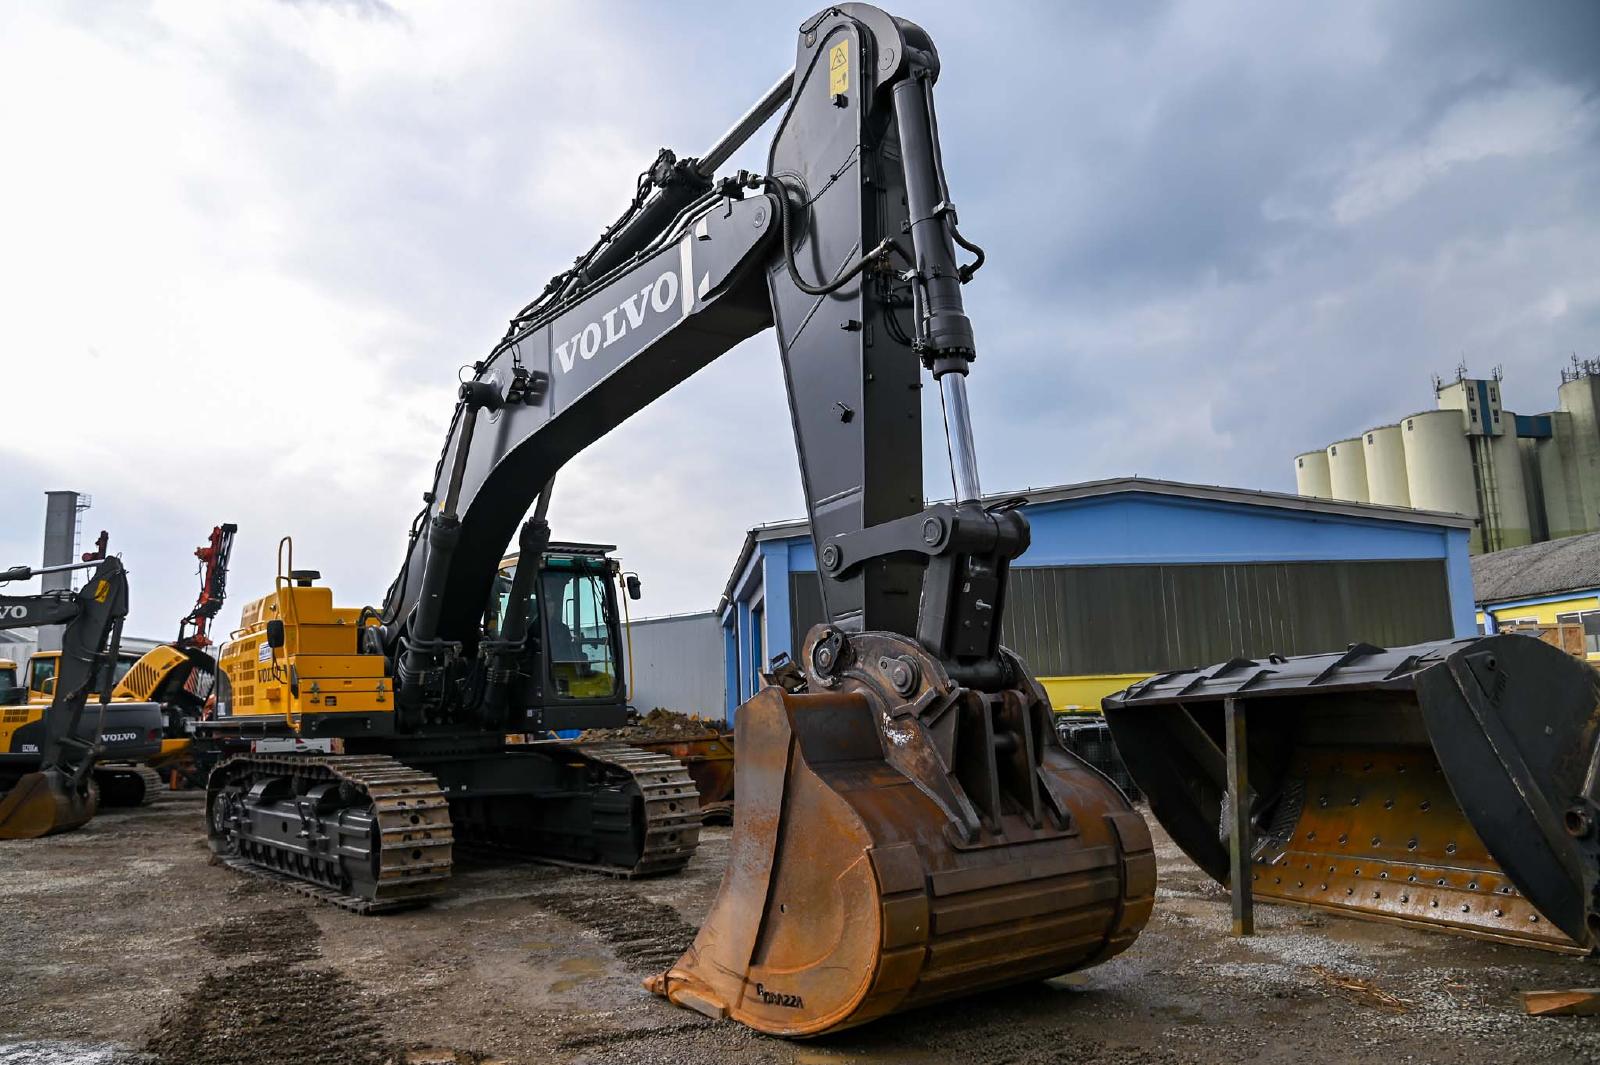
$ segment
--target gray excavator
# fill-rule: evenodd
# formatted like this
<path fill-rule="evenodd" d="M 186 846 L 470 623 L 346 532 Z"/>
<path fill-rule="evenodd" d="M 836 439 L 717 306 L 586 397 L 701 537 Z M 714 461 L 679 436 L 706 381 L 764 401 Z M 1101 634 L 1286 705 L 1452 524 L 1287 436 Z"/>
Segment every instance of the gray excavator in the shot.
<path fill-rule="evenodd" d="M 98 551 L 75 563 L 37 568 L 22 566 L 0 572 L 0 583 L 28 580 L 36 575 L 86 569 L 95 570 L 80 590 L 49 591 L 34 595 L 0 595 L 0 628 L 63 624 L 61 652 L 52 701 L 48 705 L 23 703 L 0 707 L 0 839 L 34 838 L 76 829 L 94 817 L 99 801 L 99 774 L 114 784 L 125 770 L 160 752 L 162 709 L 155 703 L 112 702 L 114 672 L 128 600 L 127 574 L 119 558 L 106 555 L 104 533 Z M 99 709 L 92 719 L 84 714 L 90 698 L 98 693 Z"/>
<path fill-rule="evenodd" d="M 239 636 L 220 655 L 227 682 L 214 724 L 257 746 L 214 770 L 207 795 L 212 845 L 223 861 L 365 913 L 428 900 L 444 889 L 456 839 L 484 838 L 536 857 L 631 875 L 675 871 L 692 853 L 694 787 L 680 764 L 561 743 L 506 744 L 505 734 L 620 724 L 551 683 L 556 603 L 540 603 L 534 565 L 496 588 L 500 559 L 513 539 L 523 560 L 546 554 L 551 484 L 564 463 L 749 336 L 772 330 L 781 359 L 828 620 L 806 634 L 793 676 L 756 694 L 736 712 L 736 808 L 728 869 L 709 917 L 686 955 L 647 985 L 676 1004 L 782 1036 L 815 1036 L 905 1009 L 1093 965 L 1130 946 L 1153 907 L 1156 868 L 1146 823 L 1109 780 L 1060 746 L 1045 693 L 1018 656 L 998 643 L 1010 564 L 1029 544 L 1028 524 L 1015 505 L 982 500 L 966 385 L 979 349 L 961 294 L 984 257 L 961 233 L 942 164 L 933 95 L 940 56 L 922 28 L 862 3 L 827 8 L 799 27 L 795 64 L 711 150 L 690 159 L 662 150 L 617 223 L 522 310 L 464 383 L 399 575 L 380 606 L 335 608 L 317 573 L 282 566 L 275 592 L 245 607 Z M 921 390 L 930 378 L 942 402 L 955 499 L 930 506 L 923 500 Z M 734 151 L 776 116 L 764 174 L 718 172 Z M 600 646 L 603 611 L 584 634 Z"/>
<path fill-rule="evenodd" d="M 528 561 L 547 555 L 552 479 L 571 458 L 745 339 L 771 329 L 781 360 L 827 620 L 807 633 L 788 671 L 737 709 L 734 830 L 721 889 L 688 952 L 646 986 L 678 1005 L 784 1037 L 817 1036 L 902 1010 L 1094 965 L 1128 948 L 1151 914 L 1157 873 L 1147 824 L 1110 780 L 1060 745 L 1045 694 L 1020 658 L 999 643 L 1010 565 L 1029 545 L 1029 526 L 1013 502 L 982 503 L 966 386 L 979 350 L 962 298 L 984 257 L 961 233 L 941 159 L 933 91 L 941 61 L 926 31 L 865 4 L 838 4 L 800 25 L 794 66 L 703 156 L 659 154 L 621 218 L 524 308 L 464 381 L 398 576 L 380 605 L 336 608 L 317 573 L 281 563 L 276 590 L 245 607 L 239 637 L 225 648 L 216 724 L 256 747 L 216 768 L 207 786 L 211 844 L 224 861 L 365 913 L 424 903 L 446 890 L 455 840 L 489 841 L 535 858 L 634 876 L 673 872 L 690 859 L 699 826 L 692 783 L 679 763 L 557 742 L 507 744 L 505 735 L 620 724 L 599 654 L 615 621 L 602 590 L 560 581 L 552 598 L 532 564 L 496 585 L 508 542 Z M 1221 724 L 1228 700 L 1251 702 L 1249 817 L 1261 841 L 1256 876 L 1330 907 L 1360 898 L 1407 920 L 1505 921 L 1556 926 L 1572 951 L 1593 947 L 1600 764 L 1595 674 L 1529 638 L 1501 637 L 1474 644 L 1389 651 L 1358 646 L 1319 661 L 1243 660 L 1150 681 L 1108 709 L 1116 740 L 1156 814 L 1205 869 L 1222 870 Z M 919 392 L 930 377 L 941 401 L 954 501 L 925 504 Z M 719 173 L 734 150 L 776 117 L 764 173 Z"/>

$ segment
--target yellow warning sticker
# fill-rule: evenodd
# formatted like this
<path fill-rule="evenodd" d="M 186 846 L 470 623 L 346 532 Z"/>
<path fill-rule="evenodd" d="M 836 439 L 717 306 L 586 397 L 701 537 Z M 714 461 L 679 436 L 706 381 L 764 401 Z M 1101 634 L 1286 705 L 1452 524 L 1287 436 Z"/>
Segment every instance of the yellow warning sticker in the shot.
<path fill-rule="evenodd" d="M 847 38 L 839 42 L 831 48 L 829 57 L 830 69 L 829 91 L 831 96 L 848 93 L 849 87 L 849 42 Z"/>
<path fill-rule="evenodd" d="M 109 582 L 105 580 L 101 580 L 97 582 L 94 594 L 94 600 L 98 603 L 105 603 L 109 595 Z"/>

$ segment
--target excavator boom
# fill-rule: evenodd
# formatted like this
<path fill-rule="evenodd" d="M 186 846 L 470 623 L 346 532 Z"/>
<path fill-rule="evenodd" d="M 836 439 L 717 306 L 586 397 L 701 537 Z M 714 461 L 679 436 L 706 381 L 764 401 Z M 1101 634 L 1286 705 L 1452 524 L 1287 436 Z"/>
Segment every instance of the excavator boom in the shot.
<path fill-rule="evenodd" d="M 94 572 L 78 592 L 46 592 L 38 595 L 0 596 L 0 628 L 63 623 L 61 655 L 51 705 L 44 710 L 39 740 L 16 754 L 0 753 L 0 771 L 22 759 L 29 769 L 13 779 L 0 800 L 0 838 L 32 838 L 78 828 L 93 816 L 99 800 L 92 775 L 100 754 L 104 709 L 111 699 L 112 665 L 116 660 L 128 599 L 126 574 L 119 559 L 103 555 L 103 533 L 101 555 L 66 565 L 36 569 L 17 567 L 0 574 L 0 581 L 24 580 L 41 573 L 93 568 Z M 159 710 L 147 706 L 140 715 L 124 713 L 118 719 L 136 734 L 159 737 Z M 97 694 L 102 707 L 100 719 L 86 734 L 82 721 L 90 697 Z"/>

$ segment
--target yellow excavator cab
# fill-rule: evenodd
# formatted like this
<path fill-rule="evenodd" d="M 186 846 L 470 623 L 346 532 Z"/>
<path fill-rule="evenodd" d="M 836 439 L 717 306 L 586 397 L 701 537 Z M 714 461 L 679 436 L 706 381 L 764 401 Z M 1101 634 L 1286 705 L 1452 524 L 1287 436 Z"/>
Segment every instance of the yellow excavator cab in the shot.
<path fill-rule="evenodd" d="M 61 651 L 34 651 L 29 657 L 26 673 L 27 685 L 27 701 L 35 703 L 48 703 L 55 695 L 55 679 L 59 672 Z M 138 651 L 125 650 L 119 652 L 113 673 L 114 685 L 112 699 L 122 701 L 148 701 L 151 696 L 142 696 L 125 686 L 126 677 L 145 659 Z M 158 675 L 152 683 L 152 687 L 161 679 Z"/>

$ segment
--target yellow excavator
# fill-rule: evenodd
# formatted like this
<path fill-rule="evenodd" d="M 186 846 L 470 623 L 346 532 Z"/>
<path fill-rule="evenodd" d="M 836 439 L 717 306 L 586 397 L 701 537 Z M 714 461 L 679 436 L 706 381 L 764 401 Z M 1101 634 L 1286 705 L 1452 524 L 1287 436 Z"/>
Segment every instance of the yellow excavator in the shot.
<path fill-rule="evenodd" d="M 171 786 L 202 785 L 218 753 L 196 741 L 197 725 L 211 706 L 218 666 L 212 652 L 211 624 L 221 610 L 226 598 L 226 584 L 237 524 L 223 523 L 213 527 L 206 543 L 195 549 L 201 583 L 194 606 L 179 623 L 176 639 L 147 651 L 122 677 L 115 694 L 128 699 L 154 701 L 163 707 L 164 727 L 161 753 L 148 764 L 168 774 Z"/>
<path fill-rule="evenodd" d="M 132 765 L 160 749 L 160 709 L 151 703 L 112 702 L 112 676 L 128 600 L 126 574 L 119 559 L 105 554 L 105 537 L 102 533 L 99 552 L 76 563 L 39 568 L 15 567 L 0 573 L 0 583 L 28 580 L 37 575 L 88 569 L 95 571 L 79 592 L 68 589 L 18 596 L 0 594 L 0 629 L 63 624 L 54 696 L 47 706 L 16 699 L 21 690 L 10 684 L 11 700 L 0 706 L 0 839 L 34 838 L 75 829 L 94 817 L 103 788 L 118 788 L 125 774 L 117 762 Z M 90 697 L 99 693 L 99 711 L 90 719 L 85 713 Z"/>
<path fill-rule="evenodd" d="M 982 504 L 965 382 L 978 350 L 961 295 L 984 257 L 961 233 L 943 169 L 932 96 L 940 57 L 923 29 L 865 4 L 841 4 L 805 21 L 796 40 L 797 63 L 704 155 L 685 159 L 663 149 L 617 223 L 523 310 L 463 383 L 398 575 L 380 604 L 338 606 L 316 571 L 296 569 L 286 546 L 275 589 L 245 607 L 237 636 L 222 649 L 217 717 L 203 725 L 253 747 L 214 769 L 207 786 L 210 843 L 223 862 L 364 913 L 418 904 L 447 891 L 453 843 L 465 838 L 545 860 L 630 876 L 669 874 L 689 862 L 700 826 L 693 783 L 680 764 L 659 754 L 557 742 L 507 744 L 506 734 L 621 725 L 619 709 L 592 704 L 561 684 L 564 668 L 594 669 L 616 615 L 580 566 L 557 577 L 525 563 L 497 590 L 498 563 L 510 542 L 522 561 L 546 557 L 554 476 L 572 457 L 746 338 L 772 329 L 781 356 L 828 621 L 810 630 L 783 685 L 768 686 L 736 711 L 736 803 L 728 873 L 690 951 L 647 986 L 673 1003 L 781 1036 L 814 1036 L 906 1009 L 1094 965 L 1128 948 L 1146 922 L 1155 896 L 1155 861 L 1146 823 L 1108 779 L 1060 747 L 1044 690 L 999 638 L 1010 563 L 1029 545 L 1028 525 L 1014 503 Z M 955 501 L 923 504 L 920 389 L 930 377 L 942 404 Z M 718 173 L 732 153 L 776 116 L 765 174 Z"/>
<path fill-rule="evenodd" d="M 216 662 L 207 649 L 212 645 L 208 627 L 225 602 L 227 573 L 237 525 L 226 523 L 214 527 L 206 544 L 195 550 L 202 584 L 194 606 L 179 623 L 177 639 L 141 653 L 120 648 L 114 657 L 112 699 L 116 702 L 154 703 L 161 707 L 163 723 L 160 750 L 140 764 L 99 764 L 102 806 L 131 806 L 152 803 L 162 788 L 165 774 L 173 785 L 202 785 L 216 752 L 194 743 L 195 725 L 204 714 L 215 684 Z M 26 701 L 41 707 L 53 699 L 62 652 L 49 651 L 30 654 L 26 670 Z"/>

